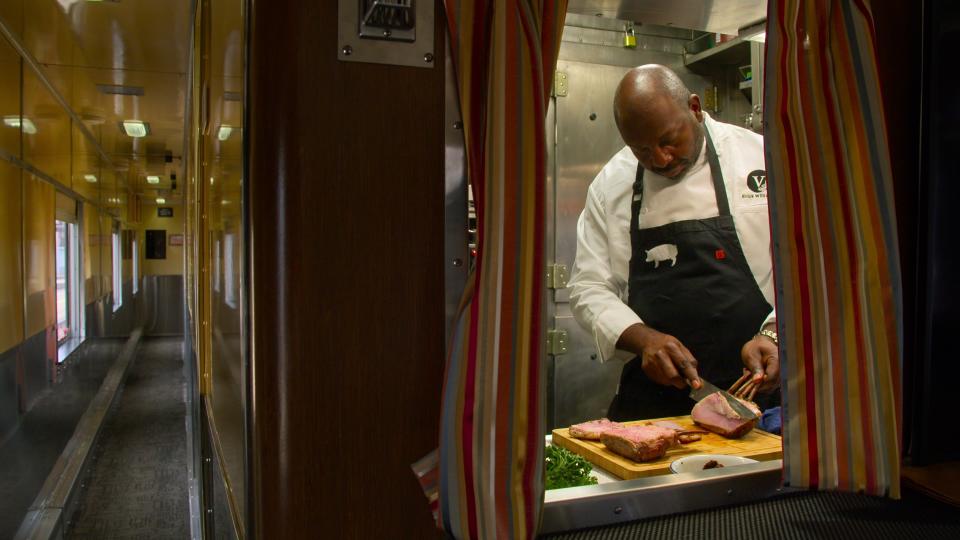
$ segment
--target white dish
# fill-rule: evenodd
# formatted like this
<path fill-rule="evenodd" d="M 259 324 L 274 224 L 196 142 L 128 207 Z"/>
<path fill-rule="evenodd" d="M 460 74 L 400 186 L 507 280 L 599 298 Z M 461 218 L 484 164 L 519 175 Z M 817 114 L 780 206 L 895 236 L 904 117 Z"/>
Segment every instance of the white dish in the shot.
<path fill-rule="evenodd" d="M 739 456 L 704 454 L 697 454 L 676 459 L 670 465 L 670 470 L 674 473 L 680 473 L 702 471 L 705 464 L 712 460 L 717 461 L 723 468 L 754 463 L 758 461 L 753 459 Z"/>

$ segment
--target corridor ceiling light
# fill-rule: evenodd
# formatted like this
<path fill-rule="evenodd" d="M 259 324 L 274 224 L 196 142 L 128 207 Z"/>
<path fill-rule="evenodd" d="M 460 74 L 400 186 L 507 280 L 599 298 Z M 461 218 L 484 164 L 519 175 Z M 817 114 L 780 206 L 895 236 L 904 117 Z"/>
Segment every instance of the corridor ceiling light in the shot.
<path fill-rule="evenodd" d="M 146 177 L 146 181 L 150 184 L 157 184 L 161 181 L 160 180 L 159 176 L 155 175 L 150 175 Z"/>
<path fill-rule="evenodd" d="M 9 116 L 4 116 L 3 121 L 6 126 L 16 128 L 22 128 L 23 133 L 32 134 L 37 134 L 37 129 L 34 123 L 28 118 L 15 115 L 11 115 Z"/>
<path fill-rule="evenodd" d="M 232 131 L 232 127 L 228 125 L 221 125 L 218 132 L 218 139 L 221 141 L 226 141 L 230 136 Z"/>
<path fill-rule="evenodd" d="M 166 200 L 163 198 L 157 198 L 156 201 L 157 204 L 161 204 L 161 205 L 166 203 Z"/>
<path fill-rule="evenodd" d="M 758 42 L 762 43 L 765 42 L 766 28 L 766 21 L 764 20 L 739 29 L 738 36 L 741 40 Z"/>
<path fill-rule="evenodd" d="M 145 122 L 137 120 L 124 120 L 122 123 L 123 130 L 129 137 L 138 138 L 144 137 L 150 133 L 149 124 Z"/>
<path fill-rule="evenodd" d="M 98 180 L 96 176 L 92 174 L 85 174 L 83 177 L 85 181 L 89 182 L 90 183 L 96 183 Z"/>

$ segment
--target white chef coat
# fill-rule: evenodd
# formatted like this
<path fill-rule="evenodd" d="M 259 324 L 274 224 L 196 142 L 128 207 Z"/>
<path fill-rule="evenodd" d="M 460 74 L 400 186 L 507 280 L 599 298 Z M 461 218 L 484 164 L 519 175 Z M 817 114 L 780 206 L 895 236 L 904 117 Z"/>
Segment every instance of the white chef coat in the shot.
<path fill-rule="evenodd" d="M 600 362 L 612 358 L 631 359 L 635 354 L 616 350 L 616 343 L 625 329 L 643 320 L 627 305 L 631 244 L 630 233 L 632 189 L 636 176 L 638 161 L 628 146 L 624 147 L 608 161 L 589 187 L 585 207 L 579 218 L 577 230 L 577 253 L 569 284 L 571 309 L 578 322 L 594 336 Z M 774 306 L 774 294 L 763 144 L 762 136 L 743 128 L 714 121 L 704 112 L 704 121 L 715 145 L 738 237 L 748 264 L 765 299 Z M 677 181 L 646 171 L 644 177 L 643 203 L 638 218 L 640 230 L 682 220 L 716 217 L 719 211 L 704 147 L 698 160 L 682 180 Z M 764 324 L 775 320 L 775 311 L 771 311 Z"/>

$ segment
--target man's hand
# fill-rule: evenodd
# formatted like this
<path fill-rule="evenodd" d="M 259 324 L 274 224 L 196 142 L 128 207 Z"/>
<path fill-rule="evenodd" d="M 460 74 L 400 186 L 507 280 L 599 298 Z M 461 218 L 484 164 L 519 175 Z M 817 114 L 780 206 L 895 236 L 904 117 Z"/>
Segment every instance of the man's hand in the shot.
<path fill-rule="evenodd" d="M 751 382 L 757 385 L 759 393 L 768 393 L 780 386 L 779 373 L 780 369 L 778 348 L 771 338 L 761 335 L 755 336 L 742 347 L 741 354 L 745 370 L 753 374 Z"/>
<path fill-rule="evenodd" d="M 697 361 L 687 348 L 675 337 L 657 331 L 643 324 L 636 324 L 627 328 L 621 335 L 617 344 L 618 348 L 631 351 L 640 356 L 642 369 L 651 380 L 662 385 L 684 389 L 688 384 L 694 388 L 700 388 L 701 384 L 697 371 Z"/>

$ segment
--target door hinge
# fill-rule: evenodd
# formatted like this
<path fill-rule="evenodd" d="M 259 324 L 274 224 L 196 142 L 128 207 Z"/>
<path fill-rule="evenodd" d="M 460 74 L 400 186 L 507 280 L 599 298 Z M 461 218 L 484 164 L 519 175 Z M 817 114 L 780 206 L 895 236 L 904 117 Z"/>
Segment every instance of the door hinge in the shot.
<path fill-rule="evenodd" d="M 549 329 L 547 332 L 547 349 L 548 354 L 555 356 L 566 354 L 567 350 L 567 345 L 568 335 L 566 330 L 556 329 Z"/>
<path fill-rule="evenodd" d="M 568 77 L 566 73 L 561 71 L 556 71 L 555 74 L 553 93 L 554 97 L 566 97 L 568 89 Z"/>
<path fill-rule="evenodd" d="M 568 281 L 568 274 L 566 265 L 554 263 L 547 267 L 547 288 L 552 289 L 562 289 L 566 288 Z"/>

